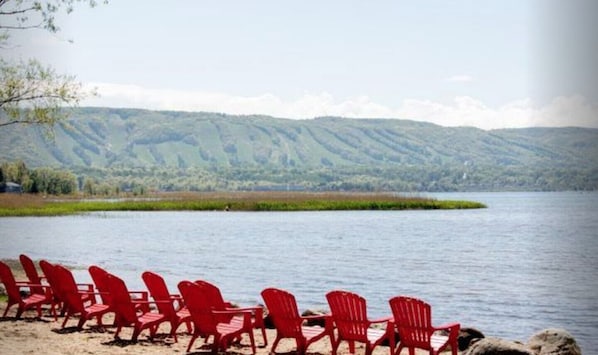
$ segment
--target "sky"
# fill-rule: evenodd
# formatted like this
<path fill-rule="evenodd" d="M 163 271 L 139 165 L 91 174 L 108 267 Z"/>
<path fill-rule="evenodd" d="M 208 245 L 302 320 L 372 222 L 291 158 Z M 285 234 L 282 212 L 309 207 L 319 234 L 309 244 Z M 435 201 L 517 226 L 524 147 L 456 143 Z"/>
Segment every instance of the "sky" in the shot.
<path fill-rule="evenodd" d="M 355 118 L 393 118 L 426 121 L 445 126 L 473 126 L 485 129 L 543 126 L 569 126 L 598 127 L 598 0 L 375 0 L 371 1 L 329 0 L 274 1 L 188 0 L 165 1 L 149 0 L 112 0 L 92 9 L 80 3 L 71 14 L 58 16 L 57 23 L 61 29 L 56 35 L 35 29 L 12 34 L 13 48 L 3 49 L 3 54 L 13 58 L 35 57 L 62 73 L 73 75 L 87 88 L 94 88 L 100 95 L 86 99 L 80 105 L 194 111 L 208 111 L 235 114 L 262 114 L 291 119 L 309 119 L 321 116 L 339 116 Z"/>

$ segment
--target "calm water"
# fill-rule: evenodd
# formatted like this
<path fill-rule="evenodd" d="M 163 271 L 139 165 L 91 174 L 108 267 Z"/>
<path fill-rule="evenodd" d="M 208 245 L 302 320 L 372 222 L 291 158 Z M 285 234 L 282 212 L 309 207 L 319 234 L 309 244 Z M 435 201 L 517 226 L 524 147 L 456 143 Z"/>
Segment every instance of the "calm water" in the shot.
<path fill-rule="evenodd" d="M 226 298 L 244 305 L 261 302 L 260 291 L 269 285 L 284 288 L 296 294 L 300 308 L 326 308 L 325 292 L 339 288 L 355 291 L 366 297 L 371 317 L 389 315 L 388 298 L 399 294 L 414 295 L 432 303 L 435 324 L 458 320 L 464 326 L 476 327 L 487 335 L 525 341 L 535 332 L 550 327 L 561 327 L 571 331 L 584 350 L 598 348 L 598 342 L 594 336 L 598 328 L 598 193 L 571 193 L 482 193 L 433 195 L 442 199 L 467 199 L 487 203 L 488 209 L 457 211 L 400 211 L 267 213 L 219 212 L 121 212 L 50 218 L 0 218 L 0 258 L 16 258 L 21 253 L 58 262 L 85 267 L 95 263 L 124 278 L 131 289 L 143 288 L 140 273 L 147 269 L 163 274 L 173 293 L 180 279 L 207 279 L 219 285 Z M 90 279 L 83 267 L 75 275 L 81 282 Z"/>

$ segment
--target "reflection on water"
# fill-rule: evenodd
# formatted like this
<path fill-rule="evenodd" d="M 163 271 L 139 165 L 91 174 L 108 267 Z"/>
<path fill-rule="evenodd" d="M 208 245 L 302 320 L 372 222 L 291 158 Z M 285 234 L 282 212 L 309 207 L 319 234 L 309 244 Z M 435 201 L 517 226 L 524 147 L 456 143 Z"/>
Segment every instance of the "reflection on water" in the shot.
<path fill-rule="evenodd" d="M 585 349 L 597 348 L 598 342 L 592 335 L 598 327 L 597 281 L 598 261 L 598 222 L 595 216 L 598 200 L 597 193 L 482 193 L 433 195 L 440 198 L 476 200 L 488 205 L 488 209 L 455 211 L 282 212 L 278 213 L 224 212 L 114 212 L 77 216 L 45 218 L 0 218 L 0 257 L 16 258 L 20 253 L 57 262 L 83 266 L 98 264 L 123 277 L 132 289 L 144 287 L 139 274 L 146 269 L 161 273 L 174 291 L 179 280 L 204 278 L 218 284 L 227 298 L 242 304 L 262 302 L 258 295 L 263 288 L 273 286 L 287 289 L 295 294 L 301 308 L 326 308 L 325 292 L 338 288 L 355 291 L 367 298 L 371 317 L 389 314 L 388 298 L 400 294 L 419 296 L 433 304 L 434 324 L 457 320 L 464 326 L 476 327 L 486 334 L 524 341 L 535 332 L 548 327 L 562 327 L 570 331 Z M 90 280 L 84 268 L 76 273 L 78 280 Z"/>

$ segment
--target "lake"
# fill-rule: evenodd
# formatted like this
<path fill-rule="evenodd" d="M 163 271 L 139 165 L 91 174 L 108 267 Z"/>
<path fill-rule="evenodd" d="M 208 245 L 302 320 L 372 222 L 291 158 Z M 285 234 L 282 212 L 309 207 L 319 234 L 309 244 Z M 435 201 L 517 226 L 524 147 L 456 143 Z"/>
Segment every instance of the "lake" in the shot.
<path fill-rule="evenodd" d="M 467 199 L 485 203 L 489 208 L 474 210 L 401 211 L 261 212 L 113 212 L 61 217 L 0 218 L 0 258 L 17 258 L 19 254 L 80 267 L 74 275 L 81 283 L 90 280 L 85 267 L 97 264 L 122 277 L 131 289 L 145 289 L 140 276 L 145 269 L 161 273 L 174 293 L 178 282 L 184 279 L 206 279 L 218 285 L 226 298 L 243 306 L 261 302 L 260 291 L 269 286 L 284 288 L 295 294 L 301 310 L 308 308 L 326 309 L 325 293 L 333 289 L 351 290 L 366 297 L 371 318 L 390 314 L 388 299 L 399 294 L 420 297 L 433 305 L 433 324 L 457 321 L 464 327 L 475 327 L 487 335 L 525 341 L 535 332 L 551 327 L 564 328 L 571 332 L 585 352 L 598 347 L 595 333 L 598 328 L 598 193 L 565 192 L 491 193 L 421 194 L 441 199 Z"/>

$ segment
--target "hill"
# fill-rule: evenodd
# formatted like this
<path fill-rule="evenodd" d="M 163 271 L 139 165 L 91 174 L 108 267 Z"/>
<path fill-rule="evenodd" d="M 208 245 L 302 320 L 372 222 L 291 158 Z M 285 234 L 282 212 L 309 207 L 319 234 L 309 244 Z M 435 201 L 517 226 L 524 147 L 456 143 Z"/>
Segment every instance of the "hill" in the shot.
<path fill-rule="evenodd" d="M 81 108 L 75 110 L 70 119 L 56 127 L 54 139 L 49 138 L 41 128 L 17 126 L 3 128 L 0 135 L 0 161 L 22 160 L 30 167 L 52 167 L 71 170 L 83 178 L 90 176 L 111 184 L 125 185 L 134 181 L 162 190 L 261 189 L 292 188 L 297 189 L 420 190 L 444 191 L 449 190 L 524 190 L 596 189 L 598 185 L 598 130 L 586 128 L 537 128 L 494 130 L 486 131 L 470 127 L 449 128 L 428 123 L 394 119 L 352 119 L 333 117 L 323 117 L 310 120 L 293 120 L 263 116 L 238 116 L 204 112 L 200 113 L 100 108 Z"/>

